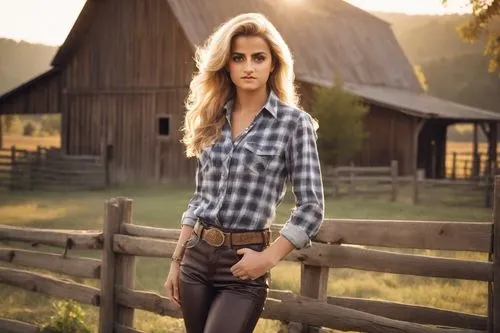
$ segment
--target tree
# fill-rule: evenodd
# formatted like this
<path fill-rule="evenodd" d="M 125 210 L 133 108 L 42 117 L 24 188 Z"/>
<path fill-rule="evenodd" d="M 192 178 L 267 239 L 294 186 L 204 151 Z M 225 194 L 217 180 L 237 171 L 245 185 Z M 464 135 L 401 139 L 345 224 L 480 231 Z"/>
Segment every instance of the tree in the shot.
<path fill-rule="evenodd" d="M 36 130 L 36 127 L 30 122 L 28 122 L 24 125 L 23 130 L 23 136 L 33 136 Z"/>
<path fill-rule="evenodd" d="M 468 0 L 472 8 L 472 12 L 473 18 L 458 28 L 459 34 L 464 41 L 473 42 L 479 39 L 483 35 L 488 35 L 488 38 L 484 53 L 490 56 L 489 69 L 490 72 L 498 72 L 500 75 L 500 29 L 496 28 L 490 31 L 490 24 L 494 18 L 500 16 L 500 0 Z M 441 0 L 443 4 L 447 4 L 448 0 Z"/>
<path fill-rule="evenodd" d="M 330 87 L 316 87 L 314 91 L 315 99 L 311 111 L 312 116 L 317 119 L 319 123 L 318 136 L 318 149 L 323 164 L 333 166 L 347 163 L 361 148 L 365 136 L 363 123 L 363 119 L 368 110 L 358 97 L 343 90 L 341 83 L 337 82 L 336 84 Z"/>
<path fill-rule="evenodd" d="M 428 92 L 429 88 L 428 85 L 427 80 L 424 73 L 423 74 L 422 67 L 419 65 L 415 65 L 413 66 L 415 74 L 422 88 L 425 92 Z"/>

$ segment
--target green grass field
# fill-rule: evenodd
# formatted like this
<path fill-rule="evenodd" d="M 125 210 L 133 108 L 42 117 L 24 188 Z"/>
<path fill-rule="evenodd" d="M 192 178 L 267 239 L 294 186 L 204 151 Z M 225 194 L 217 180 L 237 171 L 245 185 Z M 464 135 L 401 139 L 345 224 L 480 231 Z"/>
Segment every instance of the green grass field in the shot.
<path fill-rule="evenodd" d="M 0 192 L 0 224 L 46 228 L 83 229 L 102 229 L 104 200 L 116 196 L 125 196 L 133 199 L 133 223 L 166 228 L 177 228 L 183 210 L 192 192 L 191 188 L 165 186 L 116 188 L 100 192 L 57 193 L 17 192 Z M 486 283 L 368 272 L 345 269 L 331 269 L 328 295 L 359 297 L 388 300 L 412 304 L 417 304 L 486 315 L 487 287 Z M 326 218 L 357 218 L 474 221 L 488 221 L 491 217 L 491 210 L 478 207 L 448 206 L 438 202 L 431 202 L 425 205 L 413 206 L 404 191 L 397 203 L 390 203 L 386 197 L 374 198 L 367 197 L 328 199 L 326 203 Z M 0 285 L 0 316 L 35 322 L 39 322 L 51 315 L 53 310 L 50 304 L 52 298 Z M 136 282 L 136 288 L 162 293 L 162 286 L 169 263 L 167 259 L 138 258 Z M 182 332 L 182 321 L 163 317 L 137 310 L 136 327 L 147 332 Z M 272 288 L 299 291 L 300 265 L 282 262 L 272 270 Z M 437 255 L 485 260 L 486 255 L 443 251 L 422 251 L 428 255 Z M 255 332 L 277 332 L 279 322 L 261 319 Z M 277 223 L 284 223 L 293 205 L 289 198 L 279 207 Z M 88 321 L 97 324 L 97 310 L 85 305 Z M 98 257 L 99 252 L 83 251 L 73 251 L 74 254 Z M 96 286 L 97 281 L 82 281 Z"/>

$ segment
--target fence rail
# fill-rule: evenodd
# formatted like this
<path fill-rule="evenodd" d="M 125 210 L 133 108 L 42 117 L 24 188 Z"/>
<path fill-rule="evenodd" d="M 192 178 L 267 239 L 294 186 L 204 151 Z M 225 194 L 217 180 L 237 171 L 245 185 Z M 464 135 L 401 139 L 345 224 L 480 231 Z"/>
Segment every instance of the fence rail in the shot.
<path fill-rule="evenodd" d="M 10 189 L 20 189 L 24 190 L 39 189 L 48 190 L 55 189 L 74 190 L 97 189 L 103 188 L 107 185 L 109 177 L 106 165 L 107 161 L 98 156 L 87 156 L 81 155 L 75 156 L 62 154 L 60 150 L 56 148 L 43 148 L 39 146 L 36 151 L 21 150 L 12 145 L 11 149 L 0 149 L 0 187 L 6 187 Z"/>
<path fill-rule="evenodd" d="M 488 174 L 488 154 L 480 152 L 479 151 L 475 157 L 473 152 L 451 152 L 446 155 L 446 167 L 445 174 L 446 178 L 454 180 L 457 179 L 478 179 Z M 500 156 L 497 156 L 497 166 L 500 161 Z M 432 179 L 437 175 L 431 175 Z"/>
<path fill-rule="evenodd" d="M 331 195 L 336 197 L 345 194 L 353 195 L 357 193 L 369 193 L 373 194 L 390 193 L 390 201 L 396 201 L 398 192 L 398 161 L 392 161 L 390 166 L 363 167 L 352 164 L 349 166 L 341 166 L 332 168 L 324 167 L 323 176 L 323 180 L 326 196 Z M 345 185 L 347 185 L 347 191 L 344 190 Z M 366 187 L 367 183 L 371 186 Z M 385 187 L 380 187 L 385 185 Z"/>
<path fill-rule="evenodd" d="M 313 246 L 292 252 L 283 259 L 302 264 L 300 294 L 279 290 L 270 290 L 262 317 L 300 326 L 305 333 L 324 327 L 343 330 L 367 332 L 436 333 L 491 333 L 500 331 L 500 218 L 500 176 L 495 181 L 495 204 L 492 222 L 445 222 L 423 221 L 326 219 L 314 240 Z M 15 268 L 0 267 L 0 283 L 23 289 L 99 307 L 99 332 L 141 332 L 134 328 L 134 308 L 181 319 L 181 313 L 168 298 L 152 292 L 135 290 L 135 256 L 169 258 L 173 253 L 180 230 L 164 229 L 132 224 L 132 199 L 114 198 L 106 201 L 104 216 L 105 220 L 103 231 L 56 230 L 0 226 L 0 240 L 13 241 L 54 246 L 64 249 L 63 254 L 56 254 L 10 248 L 0 248 L 0 261 L 14 264 Z M 488 311 L 487 316 L 380 300 L 329 296 L 326 292 L 329 269 L 343 268 L 431 277 L 485 281 L 489 284 Z M 435 257 L 377 249 L 372 247 L 468 251 L 488 253 L 491 260 L 483 261 Z M 100 289 L 75 282 L 17 268 L 17 266 L 39 269 L 81 278 L 100 279 Z M 38 332 L 37 326 L 0 317 L 0 330 L 15 332 Z M 101 260 L 70 256 L 72 249 L 91 249 L 102 251 Z M 273 239 L 277 237 L 283 225 L 272 225 Z"/>

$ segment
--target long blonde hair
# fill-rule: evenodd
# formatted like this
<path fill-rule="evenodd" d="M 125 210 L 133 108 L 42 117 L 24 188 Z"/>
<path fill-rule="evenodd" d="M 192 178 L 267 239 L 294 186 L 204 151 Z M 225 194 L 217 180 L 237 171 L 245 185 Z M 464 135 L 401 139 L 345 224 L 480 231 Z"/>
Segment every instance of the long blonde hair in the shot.
<path fill-rule="evenodd" d="M 293 58 L 290 50 L 278 31 L 264 15 L 256 13 L 248 13 L 239 15 L 222 24 L 207 40 L 204 46 L 196 50 L 195 57 L 197 70 L 190 84 L 190 91 L 185 103 L 187 110 L 182 130 L 184 135 L 182 141 L 186 147 L 186 153 L 187 157 L 198 156 L 204 148 L 213 144 L 220 137 L 225 121 L 222 109 L 226 102 L 235 95 L 235 88 L 225 68 L 230 58 L 231 45 L 234 38 L 240 36 L 259 36 L 266 40 L 270 48 L 274 65 L 274 69 L 268 80 L 268 87 L 274 91 L 278 98 L 287 104 L 297 106 L 298 98 L 294 84 Z"/>

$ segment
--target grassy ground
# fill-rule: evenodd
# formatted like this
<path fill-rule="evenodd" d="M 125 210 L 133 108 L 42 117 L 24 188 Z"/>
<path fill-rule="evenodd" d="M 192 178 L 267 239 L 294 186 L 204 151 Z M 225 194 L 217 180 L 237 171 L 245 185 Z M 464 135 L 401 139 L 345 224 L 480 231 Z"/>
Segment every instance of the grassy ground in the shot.
<path fill-rule="evenodd" d="M 178 228 L 180 217 L 193 189 L 165 185 L 153 187 L 115 188 L 100 192 L 56 193 L 38 193 L 34 192 L 12 193 L 6 192 L 0 193 L 0 224 L 46 228 L 101 229 L 104 201 L 112 196 L 126 196 L 134 199 L 133 208 L 134 223 L 167 228 Z M 359 297 L 390 300 L 405 303 L 418 304 L 479 314 L 486 314 L 487 287 L 485 283 L 367 272 L 344 269 L 331 269 L 328 290 L 329 295 Z M 406 194 L 410 190 L 404 189 L 397 203 L 390 203 L 386 197 L 375 198 L 371 197 L 328 199 L 326 205 L 326 217 L 333 218 L 411 219 L 422 220 L 487 221 L 491 219 L 491 211 L 480 207 L 446 206 L 437 201 L 414 207 Z M 38 322 L 52 314 L 51 298 L 0 285 L 0 316 Z M 168 270 L 168 259 L 138 258 L 136 288 L 162 293 L 162 283 Z M 182 332 L 182 321 L 162 317 L 139 310 L 136 317 L 136 327 L 149 332 Z M 272 288 L 299 291 L 300 266 L 292 263 L 282 263 L 272 270 Z M 426 251 L 427 255 L 439 255 L 486 260 L 484 255 L 467 253 Z M 256 332 L 274 332 L 278 330 L 278 321 L 260 320 Z M 291 199 L 279 206 L 277 222 L 284 223 L 292 207 Z M 85 307 L 89 322 L 97 324 L 97 311 L 90 307 Z M 80 255 L 98 256 L 98 252 L 82 251 L 74 253 Z M 445 193 L 452 202 L 453 193 Z M 83 281 L 95 285 L 96 281 Z"/>
<path fill-rule="evenodd" d="M 31 137 L 19 135 L 5 135 L 3 144 L 4 148 L 9 148 L 14 145 L 20 149 L 32 150 L 36 150 L 37 146 L 46 147 L 60 147 L 60 136 L 36 137 Z"/>
<path fill-rule="evenodd" d="M 134 199 L 133 208 L 134 223 L 166 228 L 178 228 L 181 215 L 193 189 L 166 185 L 153 187 L 115 188 L 97 192 L 59 193 L 22 192 L 9 192 L 0 190 L 0 224 L 46 228 L 85 229 L 102 229 L 104 202 L 108 197 L 125 196 Z M 425 305 L 477 314 L 486 314 L 487 287 L 485 283 L 419 277 L 358 271 L 346 269 L 331 269 L 328 290 L 329 295 L 359 297 L 390 300 L 404 303 Z M 482 208 L 481 192 L 446 188 L 421 191 L 422 205 L 412 206 L 410 198 L 411 188 L 403 188 L 397 202 L 389 203 L 387 194 L 377 197 L 359 196 L 355 198 L 346 197 L 338 199 L 328 198 L 326 204 L 326 218 L 391 219 L 465 221 L 488 221 L 491 217 L 491 210 Z M 0 316 L 38 323 L 54 313 L 51 303 L 53 298 L 0 285 Z M 136 288 L 162 293 L 162 284 L 170 263 L 166 259 L 137 258 Z M 136 311 L 136 328 L 153 333 L 182 332 L 182 321 L 156 315 L 143 311 Z M 300 266 L 292 263 L 280 263 L 272 272 L 272 288 L 298 292 L 300 281 Z M 32 138 L 6 136 L 4 142 L 4 148 L 15 144 L 18 148 L 34 150 L 38 146 L 59 146 L 59 138 Z M 485 255 L 473 253 L 424 251 L 425 254 L 485 260 Z M 283 223 L 287 218 L 293 203 L 289 198 L 278 208 L 277 223 Z M 279 325 L 276 321 L 260 320 L 256 332 L 276 332 Z M 96 309 L 84 305 L 88 321 L 96 331 L 98 319 Z M 90 251 L 73 251 L 73 255 L 99 257 L 99 253 Z M 459 143 L 457 147 L 448 147 L 448 151 L 453 151 L 467 146 Z M 79 280 L 85 283 L 97 286 L 97 281 Z M 23 246 L 18 244 L 9 244 L 0 242 L 0 246 Z M 58 251 L 62 250 L 44 247 L 39 250 Z"/>

